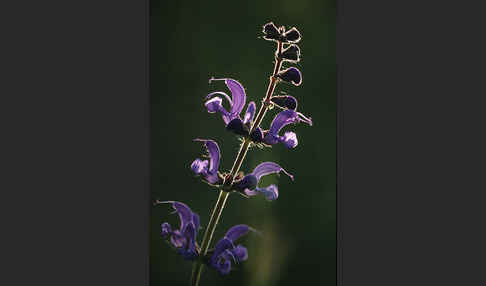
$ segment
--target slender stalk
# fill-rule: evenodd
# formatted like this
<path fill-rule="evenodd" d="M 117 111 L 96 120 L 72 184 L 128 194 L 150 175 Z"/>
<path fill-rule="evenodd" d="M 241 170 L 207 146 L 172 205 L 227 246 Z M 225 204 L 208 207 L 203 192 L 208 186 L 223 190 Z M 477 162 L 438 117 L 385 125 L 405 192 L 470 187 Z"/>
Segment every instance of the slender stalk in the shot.
<path fill-rule="evenodd" d="M 194 265 L 191 277 L 191 286 L 198 286 L 203 267 L 204 267 L 203 261 L 208 251 L 211 240 L 225 205 L 227 199 L 230 193 L 221 189 L 217 202 L 213 209 L 209 223 L 204 234 L 201 246 L 199 258 Z M 254 122 L 250 129 L 250 133 L 256 129 L 260 124 L 267 110 L 278 79 L 274 76 L 279 73 L 283 62 L 276 56 L 273 74 L 270 78 L 270 82 L 267 89 L 266 95 Z M 246 138 L 241 146 L 233 165 L 229 176 L 226 177 L 224 184 L 232 184 L 236 173 L 238 172 L 245 158 L 251 142 L 250 138 Z M 282 42 L 279 41 L 277 45 L 277 55 L 281 54 L 282 46 Z M 280 28 L 284 33 L 284 26 Z"/>

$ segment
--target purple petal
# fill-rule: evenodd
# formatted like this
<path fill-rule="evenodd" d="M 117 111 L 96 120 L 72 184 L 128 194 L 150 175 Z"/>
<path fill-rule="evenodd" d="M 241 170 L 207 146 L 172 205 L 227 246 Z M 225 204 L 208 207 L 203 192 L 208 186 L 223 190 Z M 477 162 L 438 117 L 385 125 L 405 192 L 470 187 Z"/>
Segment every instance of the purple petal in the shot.
<path fill-rule="evenodd" d="M 185 204 L 180 202 L 175 201 L 171 203 L 174 209 L 175 209 L 179 216 L 180 220 L 180 230 L 182 231 L 184 230 L 188 223 L 192 222 L 193 214 L 190 208 Z"/>
<path fill-rule="evenodd" d="M 177 248 L 180 248 L 184 246 L 186 242 L 186 240 L 179 230 L 175 230 L 174 232 L 173 230 L 171 237 L 170 236 L 170 241 L 173 246 Z"/>
<path fill-rule="evenodd" d="M 279 141 L 280 141 L 285 144 L 286 147 L 290 149 L 294 148 L 298 145 L 298 141 L 295 133 L 293 132 L 285 132 L 284 136 L 281 137 Z"/>
<path fill-rule="evenodd" d="M 209 164 L 208 160 L 200 160 L 199 158 L 195 160 L 194 160 L 192 164 L 191 165 L 191 170 L 197 175 L 201 174 L 201 173 L 205 174 L 208 170 L 208 164 Z"/>
<path fill-rule="evenodd" d="M 229 229 L 226 233 L 224 237 L 228 239 L 232 242 L 233 242 L 240 237 L 247 234 L 250 230 L 252 230 L 248 225 L 240 224 L 241 225 L 236 225 Z"/>
<path fill-rule="evenodd" d="M 235 247 L 235 248 L 231 250 L 232 255 L 236 258 L 237 262 L 241 262 L 247 260 L 248 256 L 248 253 L 247 248 L 240 244 Z"/>
<path fill-rule="evenodd" d="M 221 263 L 219 263 L 215 266 L 218 271 L 221 275 L 226 275 L 230 272 L 231 268 L 231 262 L 230 260 L 226 258 L 227 259 L 223 259 Z"/>
<path fill-rule="evenodd" d="M 182 246 L 184 246 L 181 252 L 185 259 L 192 259 L 196 257 L 197 255 L 195 241 L 196 243 L 196 236 L 197 232 L 195 227 L 193 223 L 192 223 L 188 225 L 183 234 L 186 243 Z"/>
<path fill-rule="evenodd" d="M 253 170 L 252 174 L 256 176 L 259 181 L 262 176 L 263 176 L 274 173 L 279 173 L 281 170 L 293 180 L 293 176 L 284 169 L 277 164 L 273 162 L 264 162 L 260 164 Z"/>
<path fill-rule="evenodd" d="M 206 148 L 208 152 L 210 157 L 208 175 L 207 173 L 206 179 L 208 182 L 213 184 L 217 182 L 219 179 L 217 172 L 219 167 L 220 155 L 220 150 L 218 145 L 215 141 L 211 140 L 201 139 L 194 139 L 194 141 L 204 142 Z"/>
<path fill-rule="evenodd" d="M 256 108 L 255 102 L 251 101 L 248 105 L 243 121 L 244 124 L 248 123 L 253 121 Z"/>
<path fill-rule="evenodd" d="M 172 233 L 172 230 L 170 224 L 166 222 L 164 222 L 161 226 L 161 235 L 164 239 L 165 238 Z"/>
<path fill-rule="evenodd" d="M 205 105 L 209 113 L 213 113 L 217 112 L 221 113 L 223 119 L 226 125 L 229 122 L 230 118 L 230 114 L 222 105 L 222 99 L 219 97 L 215 97 L 211 99 L 207 101 L 206 101 Z M 216 94 L 214 93 L 213 93 L 209 95 Z"/>
<path fill-rule="evenodd" d="M 258 192 L 247 189 L 246 189 L 242 192 L 245 192 L 243 193 L 250 197 L 253 196 L 258 195 Z"/>
<path fill-rule="evenodd" d="M 216 266 L 221 254 L 223 254 L 227 249 L 231 249 L 234 248 L 234 243 L 233 245 L 232 241 L 225 237 L 224 236 L 221 240 L 220 239 L 216 245 L 216 246 L 212 256 L 211 255 L 210 262 L 209 260 L 210 265 Z"/>
<path fill-rule="evenodd" d="M 258 181 L 258 180 L 255 175 L 251 174 L 247 175 L 246 175 L 242 180 L 238 182 L 236 186 L 235 186 L 238 191 L 242 191 L 246 189 L 253 190 L 257 187 Z"/>
<path fill-rule="evenodd" d="M 276 115 L 271 124 L 270 131 L 269 129 L 269 134 L 276 136 L 282 128 L 289 124 L 295 123 L 299 122 L 299 117 L 298 113 L 292 110 L 284 110 L 282 111 Z"/>
<path fill-rule="evenodd" d="M 232 96 L 232 100 L 229 121 L 237 117 L 241 112 L 246 102 L 246 94 L 244 89 L 242 85 L 237 81 L 233 79 L 228 78 L 224 78 L 218 79 L 213 78 L 209 81 L 218 80 L 224 80 L 226 85 L 230 91 Z"/>
<path fill-rule="evenodd" d="M 193 212 L 193 221 L 196 233 L 196 235 L 198 231 L 200 226 L 200 220 L 199 215 Z"/>
<path fill-rule="evenodd" d="M 265 196 L 266 200 L 271 201 L 275 200 L 278 198 L 279 192 L 278 194 L 278 189 L 276 185 L 273 184 L 269 186 L 264 188 L 257 188 L 256 191 L 261 193 Z"/>

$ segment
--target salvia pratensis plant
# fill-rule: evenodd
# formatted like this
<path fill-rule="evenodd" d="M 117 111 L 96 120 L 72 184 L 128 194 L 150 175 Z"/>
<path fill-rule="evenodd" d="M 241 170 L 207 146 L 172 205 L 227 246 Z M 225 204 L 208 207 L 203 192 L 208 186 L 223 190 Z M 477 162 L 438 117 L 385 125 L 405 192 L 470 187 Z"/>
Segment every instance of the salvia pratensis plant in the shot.
<path fill-rule="evenodd" d="M 226 129 L 241 138 L 242 143 L 231 170 L 227 172 L 219 169 L 221 156 L 219 147 L 215 140 L 207 139 L 194 139 L 204 146 L 207 153 L 207 159 L 196 158 L 190 167 L 195 176 L 200 177 L 202 181 L 219 190 L 219 196 L 213 210 L 200 245 L 197 241 L 197 236 L 200 225 L 200 217 L 182 202 L 157 200 L 155 204 L 170 204 L 179 216 L 180 224 L 178 230 L 165 221 L 161 226 L 161 237 L 185 259 L 194 263 L 191 279 L 191 286 L 198 286 L 202 270 L 205 265 L 216 270 L 222 275 L 229 275 L 232 265 L 248 260 L 248 249 L 235 241 L 251 232 L 260 233 L 248 225 L 241 224 L 231 227 L 219 241 L 210 249 L 212 238 L 228 197 L 233 192 L 248 198 L 260 195 L 270 202 L 276 200 L 279 194 L 277 185 L 262 186 L 258 183 L 262 177 L 271 174 L 285 173 L 292 181 L 294 176 L 274 162 L 261 162 L 249 173 L 245 175 L 240 169 L 250 147 L 255 146 L 265 148 L 280 143 L 291 150 L 298 145 L 297 134 L 291 131 L 280 133 L 285 126 L 302 122 L 312 126 L 312 120 L 298 111 L 297 99 L 289 95 L 273 95 L 277 83 L 285 82 L 298 86 L 302 84 L 302 73 L 295 67 L 281 69 L 284 62 L 292 64 L 300 62 L 300 49 L 297 44 L 301 39 L 300 32 L 294 27 L 286 31 L 285 26 L 277 27 L 271 22 L 263 26 L 263 39 L 276 42 L 274 69 L 269 81 L 266 93 L 258 112 L 254 100 L 248 103 L 245 113 L 241 114 L 246 104 L 246 91 L 240 82 L 229 78 L 210 78 L 209 83 L 223 80 L 230 93 L 215 91 L 208 94 L 204 105 L 208 112 L 219 114 L 222 118 Z M 260 125 L 268 110 L 279 110 L 268 129 L 263 129 Z M 229 110 L 223 107 L 223 99 L 229 102 Z"/>

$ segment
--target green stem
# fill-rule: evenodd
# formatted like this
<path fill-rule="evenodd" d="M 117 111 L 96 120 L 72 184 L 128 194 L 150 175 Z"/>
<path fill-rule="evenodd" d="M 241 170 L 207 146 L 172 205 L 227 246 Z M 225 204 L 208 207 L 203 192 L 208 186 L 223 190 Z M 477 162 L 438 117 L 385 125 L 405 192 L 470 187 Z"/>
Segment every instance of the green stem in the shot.
<path fill-rule="evenodd" d="M 204 266 L 203 261 L 208 251 L 210 243 L 228 197 L 229 196 L 229 192 L 221 190 L 217 201 L 212 212 L 209 223 L 204 234 L 199 257 L 194 265 L 191 277 L 191 286 L 198 286 L 201 274 Z M 275 76 L 280 70 L 282 62 L 277 56 L 275 59 L 275 64 L 273 74 L 270 78 L 270 82 L 264 100 L 253 124 L 251 128 L 250 127 L 251 132 L 259 126 L 268 108 L 272 94 L 273 94 L 277 80 Z M 251 142 L 250 138 L 246 138 L 241 146 L 233 165 L 229 176 L 226 177 L 224 184 L 232 185 L 236 172 L 237 174 L 245 158 Z M 282 42 L 278 42 L 277 49 L 277 54 L 280 54 L 282 49 Z M 284 31 L 283 27 L 280 28 Z"/>

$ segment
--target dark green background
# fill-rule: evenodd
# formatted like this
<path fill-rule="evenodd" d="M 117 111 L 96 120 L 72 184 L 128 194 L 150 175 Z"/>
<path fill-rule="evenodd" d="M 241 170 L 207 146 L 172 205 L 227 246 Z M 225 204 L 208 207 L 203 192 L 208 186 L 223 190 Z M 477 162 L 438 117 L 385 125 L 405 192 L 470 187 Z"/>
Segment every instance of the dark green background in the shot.
<path fill-rule="evenodd" d="M 230 170 L 239 146 L 236 137 L 226 131 L 220 115 L 208 114 L 203 104 L 205 95 L 212 91 L 228 91 L 223 82 L 207 83 L 210 76 L 235 78 L 245 87 L 248 101 L 258 102 L 263 98 L 273 66 L 274 43 L 261 40 L 261 26 L 270 21 L 288 28 L 295 26 L 302 32 L 302 40 L 299 44 L 302 52 L 302 61 L 296 66 L 303 72 L 303 84 L 299 87 L 283 84 L 277 86 L 276 92 L 284 91 L 299 99 L 299 111 L 313 118 L 314 126 L 310 127 L 304 124 L 287 127 L 297 133 L 300 145 L 289 151 L 281 144 L 267 150 L 251 149 L 241 169 L 248 173 L 260 162 L 270 160 L 278 163 L 296 177 L 293 183 L 286 175 L 265 177 L 263 184 L 278 183 L 280 195 L 277 201 L 267 202 L 260 196 L 248 200 L 233 194 L 229 198 L 213 240 L 213 245 L 231 225 L 245 223 L 265 233 L 264 238 L 250 234 L 241 241 L 249 249 L 249 259 L 238 266 L 227 277 L 221 277 L 212 269 L 204 269 L 201 285 L 295 285 L 300 282 L 309 285 L 336 285 L 336 108 L 335 1 L 303 0 L 293 1 L 151 1 L 151 75 L 152 195 L 154 199 L 183 201 L 200 215 L 203 228 L 207 223 L 218 193 L 194 177 L 189 168 L 191 162 L 202 154 L 201 143 L 192 142 L 192 138 L 211 138 L 219 143 L 222 155 L 220 170 Z M 177 228 L 178 220 L 169 206 L 157 206 L 152 209 L 150 245 L 150 285 L 188 285 L 192 265 L 177 255 L 160 237 L 160 223 L 167 221 Z M 262 126 L 267 129 L 275 113 L 273 109 L 264 120 Z M 202 229 L 198 236 L 199 243 L 204 233 Z"/>

